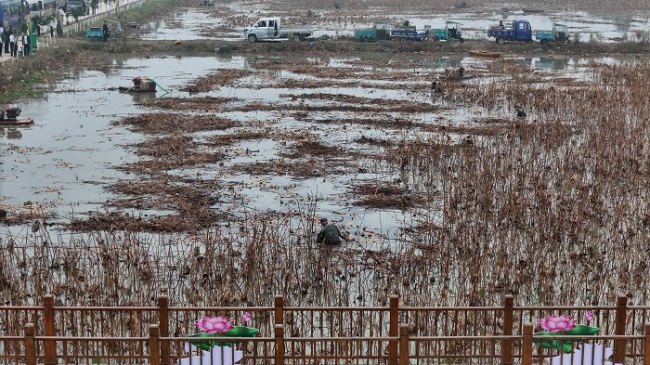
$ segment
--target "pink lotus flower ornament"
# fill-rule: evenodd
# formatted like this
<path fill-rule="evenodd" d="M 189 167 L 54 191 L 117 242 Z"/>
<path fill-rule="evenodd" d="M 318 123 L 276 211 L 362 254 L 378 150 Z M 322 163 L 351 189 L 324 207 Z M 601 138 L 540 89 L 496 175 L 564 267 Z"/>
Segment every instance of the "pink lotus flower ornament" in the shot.
<path fill-rule="evenodd" d="M 194 322 L 195 325 L 200 332 L 189 335 L 189 337 L 194 337 L 200 339 L 200 341 L 191 341 L 190 343 L 194 348 L 209 352 L 213 347 L 231 347 L 240 343 L 241 341 L 221 340 L 220 337 L 253 337 L 259 333 L 259 329 L 238 325 L 235 327 L 233 321 L 224 316 L 214 316 L 210 317 L 205 317 Z M 250 315 L 247 311 L 242 317 L 242 322 L 250 321 Z M 221 362 L 212 362 L 212 364 L 218 364 Z M 206 364 L 211 363 L 206 361 Z"/>
<path fill-rule="evenodd" d="M 577 325 L 569 316 L 563 315 L 556 315 L 554 316 L 548 316 L 544 319 L 539 321 L 539 325 L 544 331 L 536 333 L 536 337 L 532 342 L 544 348 L 551 348 L 559 350 L 565 353 L 573 352 L 576 348 L 576 344 L 579 344 L 582 340 L 561 339 L 560 340 L 553 338 L 558 335 L 565 336 L 586 336 L 595 335 L 599 332 L 599 328 L 581 324 Z M 593 312 L 587 311 L 584 317 L 585 321 L 593 320 Z"/>
<path fill-rule="evenodd" d="M 558 316 L 548 316 L 544 319 L 539 321 L 540 327 L 544 330 L 552 333 L 563 332 L 570 330 L 576 327 L 576 322 L 568 316 L 564 315 Z"/>
<path fill-rule="evenodd" d="M 195 326 L 202 332 L 209 334 L 222 334 L 231 330 L 235 327 L 233 323 L 234 322 L 223 316 L 218 316 L 216 317 L 205 317 L 199 320 L 195 321 Z"/>
<path fill-rule="evenodd" d="M 247 323 L 251 321 L 251 314 L 248 312 L 244 312 L 241 317 L 241 319 L 243 323 Z"/>

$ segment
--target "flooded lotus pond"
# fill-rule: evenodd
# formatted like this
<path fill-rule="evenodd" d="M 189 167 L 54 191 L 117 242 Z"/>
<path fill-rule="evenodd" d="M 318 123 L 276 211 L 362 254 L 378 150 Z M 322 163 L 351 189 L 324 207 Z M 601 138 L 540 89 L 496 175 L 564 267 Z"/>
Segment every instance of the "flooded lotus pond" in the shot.
<path fill-rule="evenodd" d="M 617 293 L 627 293 L 634 303 L 647 303 L 648 273 L 645 237 L 650 236 L 645 175 L 648 170 L 647 101 L 648 76 L 646 56 L 574 56 L 557 54 L 551 49 L 487 58 L 462 52 L 395 52 L 396 45 L 371 53 L 329 52 L 326 43 L 312 42 L 312 51 L 292 54 L 289 42 L 283 51 L 215 55 L 207 57 L 113 57 L 111 68 L 76 71 L 47 91 L 42 98 L 19 101 L 23 116 L 35 118 L 34 126 L 1 128 L 0 207 L 9 211 L 11 220 L 0 231 L 4 266 L 28 271 L 39 279 L 27 285 L 17 278 L 16 285 L 54 293 L 66 304 L 89 303 L 108 304 L 145 303 L 164 292 L 176 303 L 202 304 L 206 297 L 217 298 L 211 305 L 265 304 L 278 292 L 309 303 L 336 304 L 385 304 L 387 294 L 397 293 L 410 305 L 493 305 L 506 293 L 518 295 L 524 304 L 609 304 Z M 163 41 L 213 36 L 201 21 L 215 17 L 197 9 L 155 22 L 142 36 Z M 339 250 L 318 250 L 313 241 L 321 215 L 335 222 L 352 240 Z M 588 40 L 643 35 L 645 20 L 635 17 L 622 28 L 604 16 Z M 246 17 L 223 17 L 219 39 L 233 38 L 257 13 L 239 3 Z M 478 39 L 484 25 L 518 14 L 467 12 L 468 31 Z M 344 30 L 322 14 L 320 31 L 341 36 L 380 17 L 355 18 Z M 159 85 L 156 94 L 121 93 L 117 88 L 131 85 L 135 76 L 150 77 Z M 594 16 L 578 13 L 569 19 L 547 13 L 530 17 L 541 23 L 572 20 L 575 30 Z M 390 18 L 408 18 L 421 25 L 447 18 L 398 14 Z M 228 263 L 218 271 L 204 262 Z M 110 280 L 102 275 L 120 272 Z"/>
<path fill-rule="evenodd" d="M 225 98 L 234 100 L 214 110 L 240 124 L 245 129 L 255 129 L 269 123 L 276 124 L 277 129 L 295 131 L 310 129 L 325 143 L 334 145 L 349 143 L 360 135 L 361 131 L 322 124 L 308 125 L 294 120 L 282 110 L 228 111 L 247 104 L 299 103 L 301 98 L 291 97 L 306 92 L 311 94 L 368 95 L 375 99 L 401 100 L 434 106 L 443 103 L 430 97 L 429 82 L 448 65 L 460 65 L 480 72 L 487 67 L 484 61 L 470 57 L 423 57 L 405 70 L 387 60 L 366 63 L 359 57 L 308 57 L 303 64 L 326 65 L 326 69 L 355 68 L 352 79 L 333 81 L 337 86 L 308 86 L 307 91 L 300 89 L 300 82 L 308 84 L 312 77 L 281 70 L 256 70 L 256 65 L 291 62 L 279 57 L 251 56 L 221 56 L 202 58 L 198 57 L 116 60 L 110 72 L 84 71 L 58 85 L 42 99 L 21 101 L 22 113 L 36 119 L 34 126 L 20 127 L 1 126 L 5 150 L 2 181 L 2 194 L 14 205 L 29 201 L 40 204 L 47 210 L 53 210 L 58 218 L 67 219 L 99 209 L 112 195 L 104 190 L 105 185 L 134 178 L 117 167 L 139 159 L 126 147 L 147 137 L 111 123 L 131 115 L 150 112 L 146 105 L 157 100 L 192 97 L 198 95 L 179 90 L 204 75 L 231 70 L 250 71 L 250 76 L 240 78 L 233 83 L 199 95 L 203 97 Z M 257 140 L 230 147 L 235 152 L 228 163 L 235 165 L 259 159 L 268 160 L 276 159 L 278 146 L 268 140 Z M 534 69 L 553 68 L 561 75 L 577 75 L 582 65 L 593 61 L 584 59 L 537 57 L 513 61 Z M 117 87 L 131 84 L 131 79 L 138 75 L 154 78 L 163 89 L 154 94 L 131 94 L 118 92 Z M 373 90 L 373 84 L 386 84 L 392 81 L 372 80 L 370 74 L 385 71 L 418 74 L 412 82 L 399 82 L 407 88 L 384 86 Z M 250 200 L 250 208 L 263 211 L 274 204 L 270 193 L 257 192 L 260 201 Z M 324 196 L 341 194 L 330 183 L 322 184 L 317 180 L 301 185 L 311 185 Z M 398 132 L 375 128 L 364 128 L 365 135 L 372 138 Z M 433 118 L 434 113 L 418 112 L 416 117 L 423 121 Z M 327 100 L 311 102 L 316 106 L 327 106 Z M 291 185 L 291 179 L 283 178 L 279 186 Z M 445 113 L 450 117 L 458 111 L 450 107 Z M 354 176 L 336 177 L 340 181 L 358 178 Z M 248 155 L 239 156 L 235 151 L 248 150 Z M 200 114 L 201 110 L 187 110 L 187 114 Z M 312 119 L 330 118 L 322 113 Z M 200 138 L 210 138 L 210 133 L 202 133 Z M 291 86 L 282 87 L 292 79 Z"/>
<path fill-rule="evenodd" d="M 478 89 L 501 83 L 509 83 L 516 87 L 517 80 L 493 71 L 496 66 L 540 73 L 540 81 L 565 80 L 588 82 L 593 79 L 592 70 L 599 65 L 623 63 L 624 59 L 556 56 L 518 57 L 496 61 L 470 56 L 396 56 L 376 54 L 371 56 L 338 57 L 314 56 L 301 58 L 273 56 L 242 56 L 139 58 L 116 59 L 109 72 L 83 71 L 58 85 L 43 98 L 21 102 L 23 115 L 33 116 L 37 123 L 27 127 L 3 127 L 2 139 L 4 151 L 2 185 L 3 202 L 20 210 L 22 205 L 50 214 L 53 221 L 67 221 L 120 208 L 137 217 L 168 213 L 179 208 L 130 204 L 116 206 L 111 201 L 121 198 L 110 186 L 127 181 L 150 180 L 152 172 L 131 167 L 143 158 L 133 147 L 164 132 L 135 130 L 119 122 L 127 117 L 151 113 L 162 106 L 162 113 L 197 116 L 218 116 L 233 122 L 233 129 L 193 128 L 191 118 L 170 134 L 189 134 L 201 153 L 221 153 L 218 162 L 182 165 L 165 172 L 177 178 L 219 182 L 218 201 L 209 208 L 240 218 L 251 212 L 295 213 L 300 206 L 311 206 L 310 216 L 328 216 L 342 223 L 345 230 L 356 236 L 367 237 L 371 232 L 383 238 L 398 234 L 424 212 L 419 204 L 389 206 L 387 210 L 359 203 L 359 195 L 354 193 L 354 185 L 373 184 L 405 185 L 410 183 L 402 172 L 376 161 L 375 154 L 383 152 L 372 141 L 395 145 L 424 138 L 446 138 L 450 144 L 462 144 L 465 138 L 477 138 L 461 130 L 480 127 L 482 118 L 514 122 L 511 102 L 486 108 L 435 95 L 430 88 L 432 80 L 442 79 L 446 69 L 452 66 L 466 69 L 467 80 L 443 82 L 458 91 L 462 86 Z M 130 85 L 134 76 L 148 76 L 160 84 L 156 94 L 119 93 L 118 86 Z M 239 72 L 238 76 L 203 92 L 182 91 L 204 77 L 224 78 L 229 72 Z M 314 151 L 287 151 L 306 143 L 328 146 L 335 157 L 320 156 Z M 303 159 L 306 166 L 285 166 L 281 171 L 268 167 L 291 159 Z M 439 212 L 424 207 L 427 220 L 437 221 Z M 229 135 L 235 142 L 220 145 L 214 141 Z M 201 103 L 178 107 L 185 100 L 200 98 Z M 522 122 L 529 123 L 546 116 L 531 114 Z M 179 104 L 166 111 L 165 100 Z M 449 134 L 440 129 L 445 127 L 453 129 Z"/>

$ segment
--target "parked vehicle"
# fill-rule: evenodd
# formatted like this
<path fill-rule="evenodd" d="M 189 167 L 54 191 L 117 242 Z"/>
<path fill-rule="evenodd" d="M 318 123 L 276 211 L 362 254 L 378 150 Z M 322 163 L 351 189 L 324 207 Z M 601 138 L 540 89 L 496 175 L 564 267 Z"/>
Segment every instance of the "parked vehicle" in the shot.
<path fill-rule="evenodd" d="M 108 19 L 106 20 L 109 25 L 109 35 L 108 40 L 124 40 L 124 33 L 120 21 Z M 90 27 L 86 32 L 86 37 L 94 41 L 98 41 L 103 40 L 103 31 L 102 27 Z"/>
<path fill-rule="evenodd" d="M 354 33 L 355 38 L 365 42 L 369 41 L 384 40 L 388 40 L 390 36 L 390 32 L 388 23 L 382 22 L 375 22 L 372 28 L 367 28 L 355 30 Z"/>
<path fill-rule="evenodd" d="M 29 4 L 30 16 L 34 16 L 45 17 L 49 15 L 55 15 L 57 11 L 57 0 L 39 0 L 27 3 Z"/>
<path fill-rule="evenodd" d="M 495 38 L 498 44 L 502 44 L 508 41 L 518 41 L 530 43 L 533 41 L 532 36 L 532 31 L 530 23 L 526 20 L 514 20 L 510 25 L 504 26 L 502 22 L 497 26 L 489 28 L 487 32 L 488 37 L 492 37 Z"/>
<path fill-rule="evenodd" d="M 86 33 L 86 37 L 89 38 L 94 41 L 99 41 L 103 39 L 103 31 L 101 27 L 91 27 L 87 29 Z"/>
<path fill-rule="evenodd" d="M 428 29 L 428 38 L 434 40 L 457 40 L 462 43 L 465 41 L 462 37 L 461 26 L 463 25 L 459 22 L 455 21 L 446 21 L 445 28 L 441 29 Z"/>
<path fill-rule="evenodd" d="M 65 12 L 66 14 L 70 14 L 77 9 L 83 9 L 82 13 L 87 16 L 90 12 L 90 8 L 89 3 L 85 0 L 67 0 L 65 4 Z"/>
<path fill-rule="evenodd" d="M 428 37 L 427 31 L 418 31 L 416 26 L 406 26 L 397 26 L 390 29 L 390 39 L 405 41 L 407 40 L 418 41 L 426 40 Z"/>
<path fill-rule="evenodd" d="M 299 40 L 303 40 L 311 36 L 313 32 L 312 27 L 292 27 L 284 26 L 281 17 L 271 17 L 269 18 L 261 18 L 251 26 L 244 29 L 244 36 L 252 43 L 262 40 L 288 39 Z"/>
<path fill-rule="evenodd" d="M 559 23 L 554 23 L 551 31 L 537 31 L 535 34 L 535 38 L 541 42 L 542 44 L 546 44 L 550 42 L 554 42 L 569 43 L 570 39 L 567 26 Z"/>
<path fill-rule="evenodd" d="M 26 4 L 21 0 L 2 0 L 0 3 L 0 22 L 3 26 L 10 25 L 14 27 L 19 27 L 25 20 L 26 15 L 29 15 L 29 9 L 24 6 Z"/>
<path fill-rule="evenodd" d="M 110 38 L 124 40 L 124 31 L 121 25 L 121 22 L 117 20 L 110 19 L 106 19 L 109 25 L 110 33 Z"/>

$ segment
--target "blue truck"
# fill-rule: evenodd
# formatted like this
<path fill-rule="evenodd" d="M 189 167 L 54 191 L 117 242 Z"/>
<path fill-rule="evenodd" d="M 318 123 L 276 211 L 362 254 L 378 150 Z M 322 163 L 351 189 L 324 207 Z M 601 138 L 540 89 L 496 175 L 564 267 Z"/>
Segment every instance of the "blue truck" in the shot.
<path fill-rule="evenodd" d="M 533 39 L 533 35 L 530 23 L 526 20 L 514 20 L 510 25 L 506 26 L 501 22 L 498 26 L 494 26 L 488 29 L 487 36 L 495 39 L 498 44 L 502 44 L 506 42 L 512 42 L 516 41 L 521 42 L 532 43 Z"/>
<path fill-rule="evenodd" d="M 420 41 L 427 40 L 428 36 L 427 31 L 421 31 L 417 30 L 416 26 L 397 26 L 390 29 L 390 39 L 402 41 L 410 40 L 415 41 Z"/>

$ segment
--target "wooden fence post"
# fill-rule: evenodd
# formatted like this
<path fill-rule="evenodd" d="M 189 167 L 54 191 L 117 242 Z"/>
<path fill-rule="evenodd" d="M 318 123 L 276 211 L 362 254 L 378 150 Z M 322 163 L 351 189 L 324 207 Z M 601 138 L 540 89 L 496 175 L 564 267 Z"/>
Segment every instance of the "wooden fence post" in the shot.
<path fill-rule="evenodd" d="M 525 323 L 523 327 L 523 332 L 522 355 L 522 365 L 532 365 L 533 361 L 532 357 L 533 355 L 533 335 L 534 325 L 531 323 Z"/>
<path fill-rule="evenodd" d="M 399 328 L 399 365 L 409 365 L 410 361 L 409 342 L 409 325 L 401 325 Z"/>
<path fill-rule="evenodd" d="M 33 323 L 26 323 L 24 327 L 24 333 L 25 355 L 25 365 L 36 365 L 37 358 L 36 354 L 37 352 L 36 345 L 34 337 L 35 333 L 35 327 Z"/>
<path fill-rule="evenodd" d="M 149 352 L 150 350 L 149 357 L 150 357 L 149 362 L 150 365 L 161 365 L 161 357 L 160 336 L 160 332 L 159 325 L 153 324 L 149 326 Z"/>
<path fill-rule="evenodd" d="M 169 302 L 167 296 L 160 296 L 158 299 L 159 323 L 159 337 L 169 338 Z M 170 345 L 169 340 L 162 340 L 160 343 L 160 365 L 170 365 Z"/>
<path fill-rule="evenodd" d="M 389 337 L 399 337 L 399 297 L 396 295 L 391 295 L 389 299 Z M 388 365 L 398 365 L 398 342 L 390 340 L 388 347 Z"/>
<path fill-rule="evenodd" d="M 512 335 L 513 321 L 513 312 L 514 300 L 512 295 L 507 295 L 504 297 L 503 320 L 503 335 L 508 336 Z M 513 341 L 508 339 L 502 341 L 502 345 L 501 362 L 504 365 L 511 365 L 513 362 Z"/>
<path fill-rule="evenodd" d="M 43 297 L 44 334 L 46 336 L 56 336 L 55 316 L 54 309 L 54 295 L 48 294 Z M 57 363 L 56 342 L 52 340 L 44 340 L 45 360 L 45 365 L 56 365 Z"/>
<path fill-rule="evenodd" d="M 274 301 L 274 305 L 275 325 L 284 325 L 284 297 L 281 295 L 276 295 Z"/>
<path fill-rule="evenodd" d="M 285 351 L 284 344 L 284 326 L 280 324 L 276 324 L 274 328 L 275 344 L 275 361 L 274 365 L 284 365 L 284 355 Z"/>
<path fill-rule="evenodd" d="M 645 336 L 643 340 L 643 365 L 650 365 L 650 323 L 646 323 L 644 327 L 643 333 Z"/>
<path fill-rule="evenodd" d="M 617 305 L 615 315 L 615 335 L 620 336 L 624 336 L 626 333 L 627 311 L 627 297 L 624 295 L 619 295 L 617 299 Z M 617 363 L 625 363 L 626 345 L 626 339 L 614 339 L 613 355 L 612 362 Z"/>
<path fill-rule="evenodd" d="M 644 334 L 645 335 L 644 340 L 643 362 L 644 365 L 650 365 L 650 324 L 646 323 L 645 325 Z"/>

